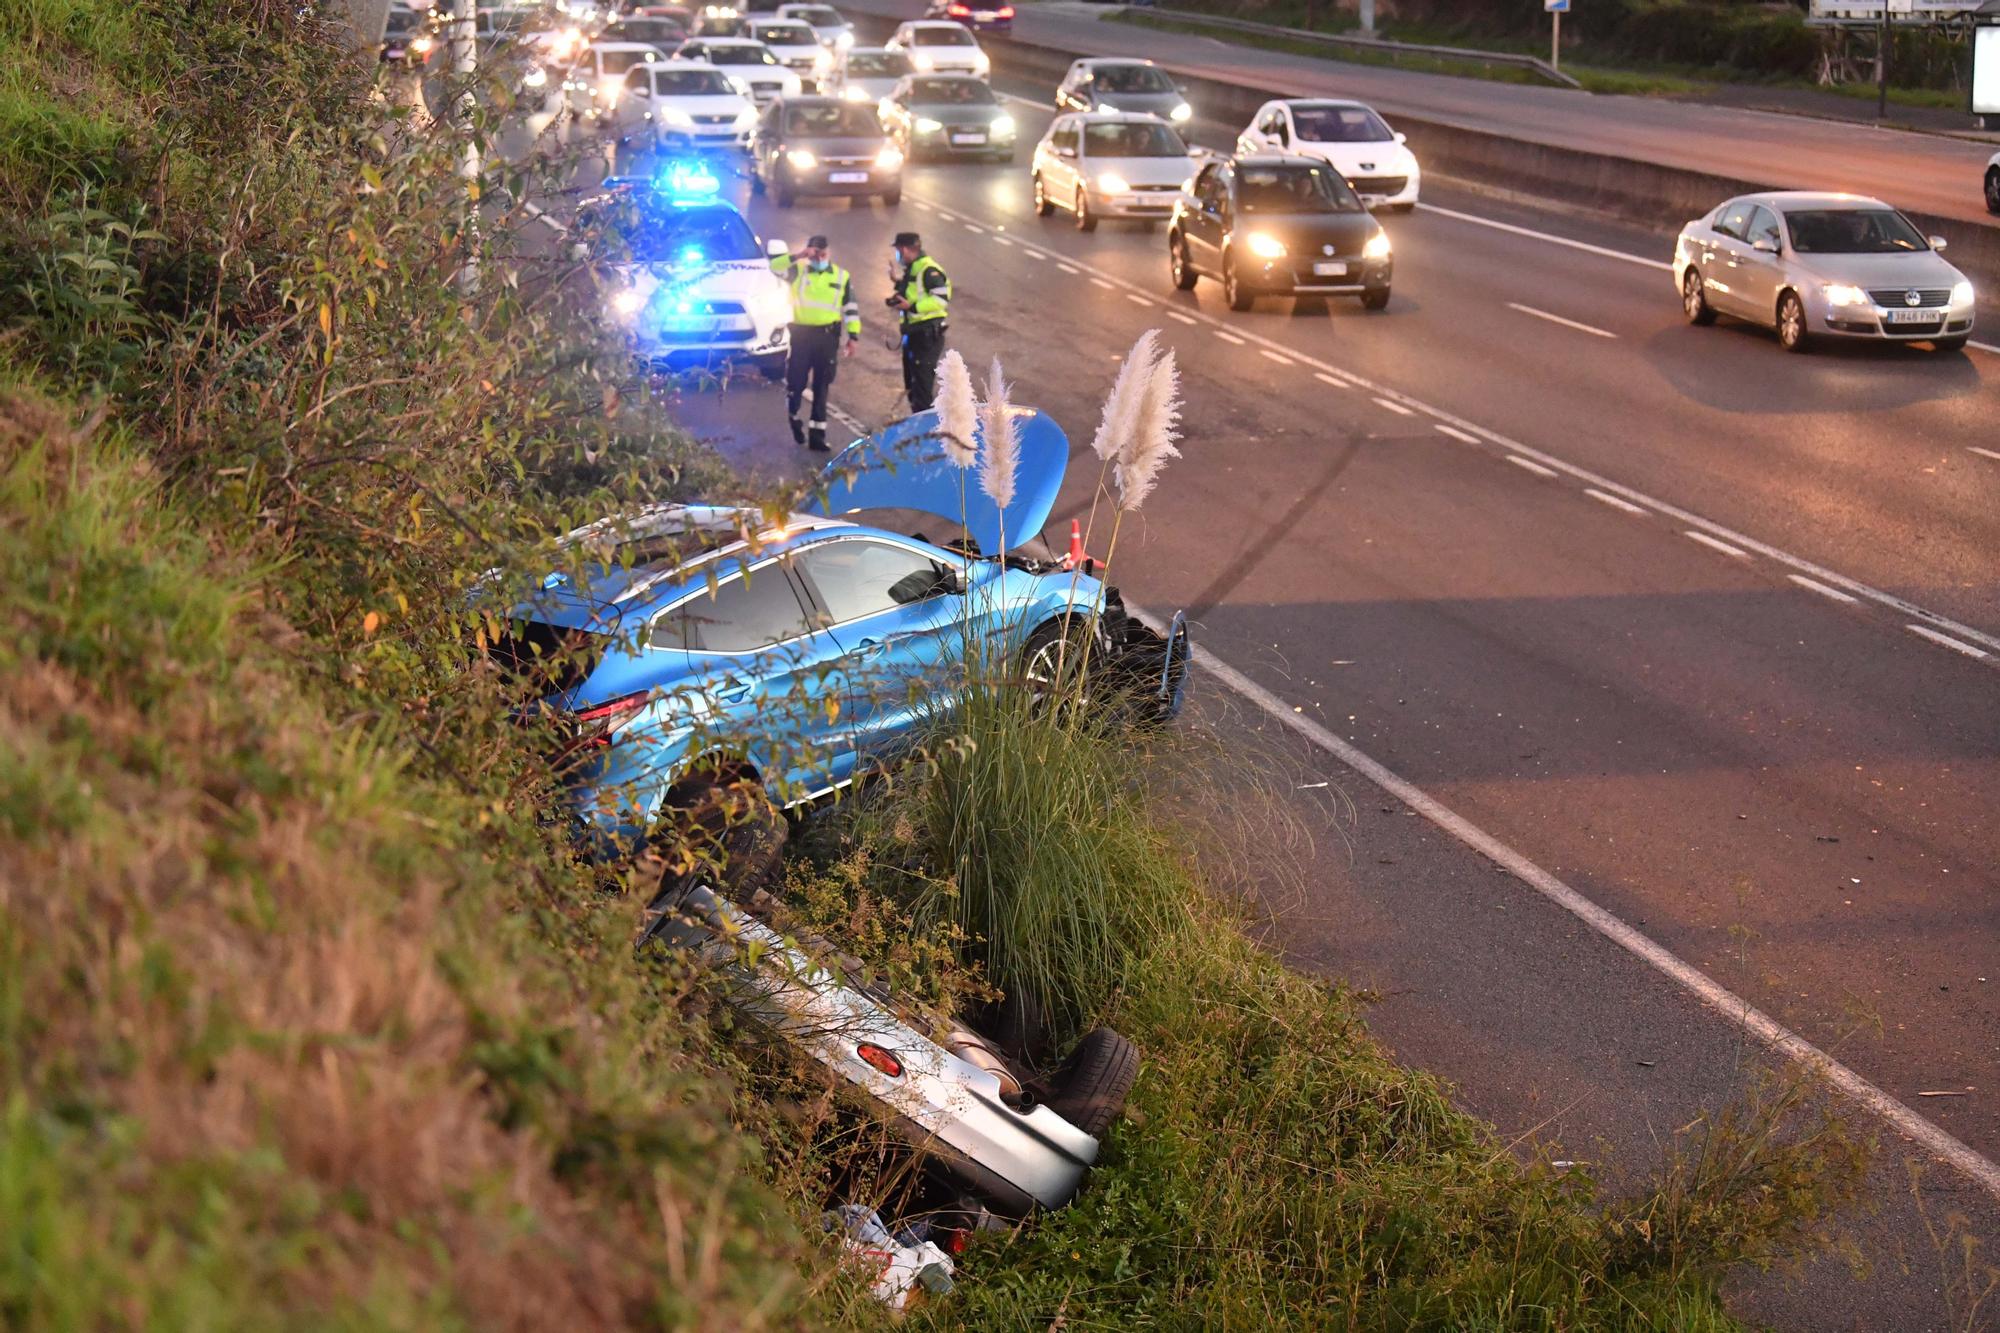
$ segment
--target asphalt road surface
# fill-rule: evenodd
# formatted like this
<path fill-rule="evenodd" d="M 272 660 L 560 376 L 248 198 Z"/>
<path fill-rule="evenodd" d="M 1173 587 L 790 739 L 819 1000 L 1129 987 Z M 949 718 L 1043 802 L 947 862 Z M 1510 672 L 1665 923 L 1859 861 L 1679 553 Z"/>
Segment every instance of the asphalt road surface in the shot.
<path fill-rule="evenodd" d="M 1783 187 L 1855 191 L 1889 199 L 1902 208 L 1968 221 L 1989 222 L 1981 194 L 1983 175 L 1994 146 L 1948 137 L 1734 108 L 1419 73 L 1250 48 L 1211 38 L 1104 21 L 1073 6 L 1025 4 L 1017 11 L 1015 37 L 1081 53 L 1147 57 L 1180 71 L 1265 88 L 1277 95 L 1342 95 L 1367 100 L 1390 117 L 1412 116 L 1524 139 Z M 850 0 L 849 10 L 901 19 L 921 16 L 914 0 Z"/>

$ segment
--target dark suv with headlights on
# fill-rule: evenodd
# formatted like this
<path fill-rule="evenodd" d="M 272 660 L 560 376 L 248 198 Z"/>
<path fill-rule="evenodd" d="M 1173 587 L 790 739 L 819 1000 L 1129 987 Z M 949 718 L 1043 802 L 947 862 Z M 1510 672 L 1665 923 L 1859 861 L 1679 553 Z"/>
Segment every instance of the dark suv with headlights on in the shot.
<path fill-rule="evenodd" d="M 1325 162 L 1293 155 L 1261 154 L 1213 161 L 1201 169 L 1180 196 L 1169 224 L 1168 243 L 1172 278 L 1177 289 L 1192 290 L 1202 275 L 1221 280 L 1231 310 L 1249 310 L 1257 295 L 1357 295 L 1368 310 L 1381 310 L 1389 304 L 1393 262 L 1389 236 L 1338 172 Z"/>
<path fill-rule="evenodd" d="M 770 193 L 780 207 L 791 207 L 800 195 L 880 196 L 890 206 L 900 202 L 904 156 L 886 135 L 874 107 L 822 95 L 780 98 L 762 116 L 752 138 L 753 190 Z"/>

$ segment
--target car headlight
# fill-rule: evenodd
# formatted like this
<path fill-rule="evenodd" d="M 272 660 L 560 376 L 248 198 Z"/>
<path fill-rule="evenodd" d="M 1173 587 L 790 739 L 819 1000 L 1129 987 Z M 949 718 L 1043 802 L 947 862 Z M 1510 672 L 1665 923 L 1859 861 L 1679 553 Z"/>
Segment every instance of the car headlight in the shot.
<path fill-rule="evenodd" d="M 1191 119 L 1192 109 L 1189 104 L 1183 102 L 1176 105 L 1170 113 L 1170 119 L 1177 123 L 1184 123 Z"/>
<path fill-rule="evenodd" d="M 419 36 L 409 43 L 409 49 L 418 54 L 423 55 L 430 53 L 435 47 L 435 40 L 428 36 Z"/>
<path fill-rule="evenodd" d="M 1273 260 L 1283 257 L 1286 253 L 1286 247 L 1274 237 L 1264 233 L 1253 233 L 1245 239 L 1247 247 L 1253 255 L 1262 259 Z"/>
<path fill-rule="evenodd" d="M 788 72 L 782 82 L 787 96 L 796 96 L 802 91 L 802 82 L 797 75 Z"/>
<path fill-rule="evenodd" d="M 772 328 L 789 323 L 792 312 L 790 295 L 787 289 L 781 287 L 775 290 L 768 290 L 752 298 L 750 304 L 753 317 L 761 328 Z"/>
<path fill-rule="evenodd" d="M 852 47 L 854 40 L 854 33 L 850 30 L 842 30 L 835 36 L 834 47 L 839 50 L 845 50 Z"/>
<path fill-rule="evenodd" d="M 626 288 L 614 293 L 608 301 L 613 316 L 622 322 L 631 322 L 645 306 L 645 295 L 635 288 Z"/>
<path fill-rule="evenodd" d="M 867 100 L 867 90 L 857 85 L 849 85 L 842 89 L 842 99 L 851 102 L 863 102 Z"/>
<path fill-rule="evenodd" d="M 817 71 L 824 72 L 830 68 L 831 62 L 831 55 L 826 49 L 820 49 L 815 54 L 813 58 L 814 67 Z"/>
<path fill-rule="evenodd" d="M 912 54 L 911 59 L 912 65 L 918 70 L 931 70 L 934 66 L 934 60 L 927 54 L 919 52 Z"/>
<path fill-rule="evenodd" d="M 917 117 L 914 122 L 914 127 L 917 132 L 923 134 L 933 134 L 939 132 L 942 128 L 941 122 L 927 117 Z"/>
<path fill-rule="evenodd" d="M 732 127 L 739 132 L 747 131 L 755 127 L 757 119 L 757 114 L 754 108 L 746 108 L 738 113 Z"/>
<path fill-rule="evenodd" d="M 529 88 L 541 88 L 547 83 L 548 77 L 547 71 L 539 67 L 534 67 L 527 71 L 522 80 L 523 86 Z"/>
<path fill-rule="evenodd" d="M 1108 194 L 1124 194 L 1132 192 L 1130 183 L 1115 172 L 1105 172 L 1100 175 L 1097 182 L 1100 190 Z M 1271 239 L 1260 235 L 1252 238 L 1252 253 L 1264 254 L 1256 245 L 1257 241 Z M 1263 257 L 1273 257 L 1284 252 L 1281 246 L 1272 254 Z"/>
<path fill-rule="evenodd" d="M 664 107 L 660 113 L 660 118 L 667 124 L 685 128 L 692 128 L 694 122 L 691 114 L 681 109 L 670 107 Z"/>
<path fill-rule="evenodd" d="M 1015 132 L 1016 126 L 1014 119 L 1008 115 L 1002 114 L 994 118 L 990 124 L 990 131 L 993 135 L 1002 137 L 1011 135 Z"/>
<path fill-rule="evenodd" d="M 990 59 L 982 54 L 975 58 L 973 67 L 979 74 L 984 75 L 990 73 Z"/>
<path fill-rule="evenodd" d="M 1389 258 L 1392 252 L 1390 237 L 1386 231 L 1379 230 L 1369 238 L 1364 247 L 1363 254 L 1365 259 L 1377 260 Z"/>
<path fill-rule="evenodd" d="M 893 145 L 887 145 L 880 150 L 875 159 L 875 166 L 879 169 L 885 171 L 893 171 L 901 168 L 904 162 L 903 154 Z"/>
<path fill-rule="evenodd" d="M 798 170 L 810 170 L 817 166 L 817 159 L 815 154 L 806 149 L 799 148 L 787 151 L 786 158 L 791 166 Z"/>
<path fill-rule="evenodd" d="M 1949 303 L 1953 306 L 1962 306 L 1971 305 L 1976 298 L 1971 282 L 1962 280 L 1953 286 Z"/>
<path fill-rule="evenodd" d="M 1828 284 L 1823 287 L 1823 294 L 1831 306 L 1842 307 L 1873 304 L 1871 299 L 1865 291 L 1857 286 L 1846 284 Z"/>

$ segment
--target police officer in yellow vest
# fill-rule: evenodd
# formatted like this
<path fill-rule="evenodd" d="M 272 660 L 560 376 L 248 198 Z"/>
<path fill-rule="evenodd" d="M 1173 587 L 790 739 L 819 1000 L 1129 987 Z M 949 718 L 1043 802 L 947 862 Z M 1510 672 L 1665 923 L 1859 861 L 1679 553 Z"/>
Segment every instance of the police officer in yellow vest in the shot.
<path fill-rule="evenodd" d="M 772 269 L 789 282 L 792 300 L 787 385 L 791 430 L 795 441 L 819 452 L 828 452 L 827 431 L 830 391 L 841 355 L 853 356 L 862 330 L 849 272 L 830 261 L 828 237 L 814 234 L 797 253 L 773 256 Z M 804 397 L 809 381 L 813 395 L 809 428 L 804 412 Z"/>
<path fill-rule="evenodd" d="M 952 291 L 950 281 L 942 267 L 924 252 L 919 234 L 905 231 L 894 236 L 895 258 L 903 267 L 899 274 L 892 263 L 889 274 L 895 291 L 885 304 L 901 313 L 902 361 L 907 396 L 912 413 L 930 409 L 935 398 L 937 366 L 945 347 L 945 335 Z"/>

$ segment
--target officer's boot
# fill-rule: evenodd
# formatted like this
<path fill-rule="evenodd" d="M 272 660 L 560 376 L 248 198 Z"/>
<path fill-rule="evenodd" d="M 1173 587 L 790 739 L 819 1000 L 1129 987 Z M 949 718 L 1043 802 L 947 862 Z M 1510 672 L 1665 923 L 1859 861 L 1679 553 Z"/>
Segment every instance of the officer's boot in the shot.
<path fill-rule="evenodd" d="M 792 411 L 789 421 L 791 433 L 796 444 L 804 445 L 807 441 L 806 425 L 803 406 L 795 406 Z"/>
<path fill-rule="evenodd" d="M 827 442 L 827 422 L 823 419 L 811 421 L 809 449 L 816 452 L 830 452 L 830 448 Z"/>

